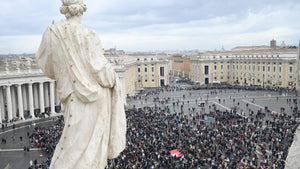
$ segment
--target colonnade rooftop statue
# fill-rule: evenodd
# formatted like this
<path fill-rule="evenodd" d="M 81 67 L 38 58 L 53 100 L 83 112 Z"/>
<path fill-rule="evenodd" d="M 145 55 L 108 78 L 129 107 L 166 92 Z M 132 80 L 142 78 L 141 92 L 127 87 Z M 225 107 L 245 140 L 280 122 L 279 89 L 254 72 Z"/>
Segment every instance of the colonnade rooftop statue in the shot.
<path fill-rule="evenodd" d="M 57 84 L 58 93 L 64 108 L 63 110 L 64 114 L 65 126 L 59 142 L 56 147 L 51 163 L 50 169 L 100 169 L 106 167 L 107 159 L 116 158 L 125 147 L 126 141 L 126 119 L 124 111 L 124 106 L 119 79 L 108 60 L 104 57 L 100 40 L 96 32 L 82 25 L 81 21 L 83 13 L 87 9 L 82 0 L 62 0 L 63 5 L 60 9 L 61 13 L 66 16 L 66 20 L 60 23 L 50 25 L 46 30 L 43 36 L 37 56 L 37 60 L 40 67 L 48 77 L 56 80 Z"/>

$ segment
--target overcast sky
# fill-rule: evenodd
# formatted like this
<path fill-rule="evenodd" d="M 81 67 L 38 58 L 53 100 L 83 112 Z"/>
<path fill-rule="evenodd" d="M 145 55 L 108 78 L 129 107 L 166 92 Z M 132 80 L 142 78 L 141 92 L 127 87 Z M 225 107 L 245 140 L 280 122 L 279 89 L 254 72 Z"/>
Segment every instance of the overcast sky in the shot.
<path fill-rule="evenodd" d="M 269 45 L 269 41 L 274 38 L 279 46 L 283 40 L 287 45 L 297 45 L 300 38 L 300 0 L 85 0 L 87 7 L 87 11 L 84 15 L 83 20 L 83 24 L 97 31 L 102 41 L 104 48 L 110 48 L 115 47 L 129 51 L 183 50 L 191 49 L 210 50 L 225 48 L 227 51 L 236 46 L 263 45 Z M 45 29 L 53 20 L 57 23 L 65 18 L 60 13 L 61 0 L 6 0 L 1 2 L 0 19 L 0 54 L 13 53 L 36 53 L 43 33 Z"/>

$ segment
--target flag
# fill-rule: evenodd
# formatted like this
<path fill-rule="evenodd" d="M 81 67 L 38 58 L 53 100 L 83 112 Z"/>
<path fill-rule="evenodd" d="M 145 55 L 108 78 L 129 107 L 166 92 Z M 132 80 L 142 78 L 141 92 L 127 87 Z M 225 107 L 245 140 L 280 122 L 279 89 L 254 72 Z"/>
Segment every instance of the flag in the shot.
<path fill-rule="evenodd" d="M 179 149 L 175 149 L 170 151 L 170 155 L 174 157 L 175 156 L 177 158 L 179 158 L 183 155 L 177 150 Z"/>

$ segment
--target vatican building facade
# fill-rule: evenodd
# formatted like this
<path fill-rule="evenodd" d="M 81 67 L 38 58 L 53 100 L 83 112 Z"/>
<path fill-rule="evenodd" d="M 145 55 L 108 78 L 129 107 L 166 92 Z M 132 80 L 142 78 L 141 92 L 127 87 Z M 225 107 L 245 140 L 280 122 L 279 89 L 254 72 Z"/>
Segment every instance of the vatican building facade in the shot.
<path fill-rule="evenodd" d="M 236 47 L 229 51 L 214 51 L 202 53 L 198 56 L 191 58 L 190 79 L 201 84 L 214 84 L 224 83 L 251 86 L 271 87 L 292 88 L 296 88 L 297 58 L 299 54 L 299 51 L 297 47 L 286 47 L 283 41 L 282 46 L 276 46 L 276 41 L 272 40 L 269 46 L 256 46 Z"/>

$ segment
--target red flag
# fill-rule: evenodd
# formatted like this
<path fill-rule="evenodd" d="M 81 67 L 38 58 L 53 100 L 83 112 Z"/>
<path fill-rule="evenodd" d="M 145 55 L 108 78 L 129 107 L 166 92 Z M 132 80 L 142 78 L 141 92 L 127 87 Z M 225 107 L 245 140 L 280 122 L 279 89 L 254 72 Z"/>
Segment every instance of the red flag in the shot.
<path fill-rule="evenodd" d="M 174 157 L 179 158 L 183 155 L 177 150 L 179 149 L 173 149 L 175 150 L 171 150 L 170 153 L 173 157 L 176 156 Z"/>

